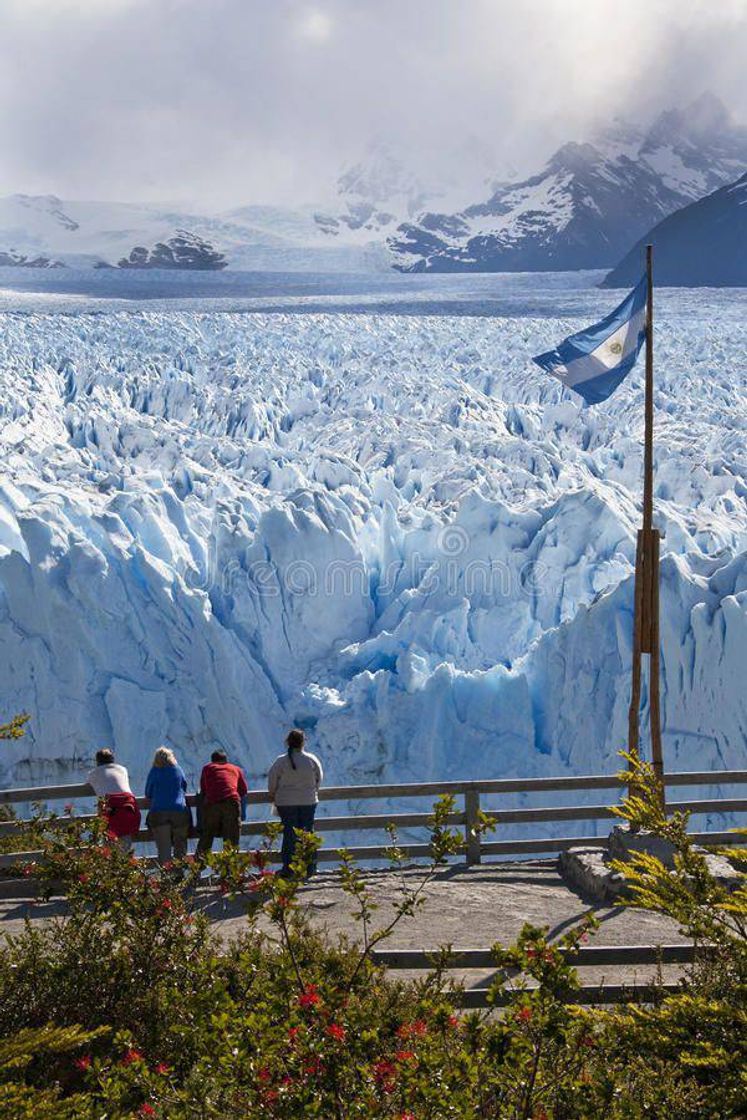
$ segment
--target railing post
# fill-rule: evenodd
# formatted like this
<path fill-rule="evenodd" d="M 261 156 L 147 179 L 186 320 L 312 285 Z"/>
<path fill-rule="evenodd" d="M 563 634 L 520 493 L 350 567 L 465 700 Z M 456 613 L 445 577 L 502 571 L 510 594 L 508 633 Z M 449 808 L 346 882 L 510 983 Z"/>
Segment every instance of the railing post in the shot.
<path fill-rule="evenodd" d="M 480 864 L 481 860 L 481 851 L 480 834 L 477 827 L 480 808 L 480 799 L 479 790 L 472 788 L 467 788 L 464 793 L 465 803 L 465 825 L 466 861 L 468 866 Z"/>

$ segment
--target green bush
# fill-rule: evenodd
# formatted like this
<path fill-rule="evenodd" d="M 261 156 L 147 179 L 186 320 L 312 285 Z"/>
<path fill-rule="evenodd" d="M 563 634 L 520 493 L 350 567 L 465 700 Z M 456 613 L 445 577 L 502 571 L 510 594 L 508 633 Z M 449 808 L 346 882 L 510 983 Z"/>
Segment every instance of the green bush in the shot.
<path fill-rule="evenodd" d="M 433 809 L 431 863 L 416 886 L 404 875 L 393 919 L 379 928 L 365 877 L 347 857 L 339 875 L 359 917 L 361 933 L 358 942 L 333 941 L 310 929 L 299 893 L 319 838 L 300 835 L 293 877 L 285 880 L 269 872 L 269 851 L 277 837 L 275 828 L 257 853 L 229 850 L 211 856 L 211 873 L 224 894 L 245 900 L 246 931 L 228 946 L 211 936 L 197 887 L 200 869 L 192 860 L 155 873 L 107 841 L 100 825 L 70 820 L 63 829 L 42 830 L 42 853 L 32 872 L 46 894 L 62 881 L 68 898 L 67 914 L 41 929 L 30 926 L 0 947 L 0 1116 L 43 1118 L 231 1120 L 235 1117 L 428 1120 L 570 1120 L 574 1118 L 697 1120 L 745 1116 L 745 892 L 721 893 L 687 840 L 683 823 L 653 817 L 656 789 L 649 773 L 639 770 L 639 794 L 622 807 L 629 819 L 660 830 L 677 828 L 678 866 L 674 874 L 646 858 L 628 868 L 634 903 L 668 912 L 700 943 L 706 938 L 716 952 L 698 962 L 676 996 L 662 994 L 652 1005 L 583 1011 L 564 999 L 578 982 L 563 953 L 594 933 L 591 917 L 552 944 L 544 930 L 526 926 L 514 946 L 496 946 L 492 999 L 502 1010 L 458 1014 L 442 961 L 420 981 L 397 982 L 373 961 L 372 950 L 423 903 L 425 883 L 462 843 L 447 823 L 452 801 L 443 798 Z M 403 860 L 393 835 L 390 856 L 395 869 Z"/>

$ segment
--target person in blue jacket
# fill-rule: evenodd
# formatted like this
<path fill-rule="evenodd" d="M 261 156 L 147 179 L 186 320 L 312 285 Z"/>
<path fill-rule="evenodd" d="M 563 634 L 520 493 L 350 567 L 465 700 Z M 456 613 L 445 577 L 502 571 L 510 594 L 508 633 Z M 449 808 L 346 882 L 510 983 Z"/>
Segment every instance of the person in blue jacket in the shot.
<path fill-rule="evenodd" d="M 182 859 L 187 855 L 187 845 L 191 821 L 191 814 L 186 801 L 187 780 L 172 751 L 161 746 L 155 752 L 153 764 L 146 781 L 145 797 L 149 807 L 146 823 L 156 843 L 159 864 L 163 865 L 173 858 Z"/>

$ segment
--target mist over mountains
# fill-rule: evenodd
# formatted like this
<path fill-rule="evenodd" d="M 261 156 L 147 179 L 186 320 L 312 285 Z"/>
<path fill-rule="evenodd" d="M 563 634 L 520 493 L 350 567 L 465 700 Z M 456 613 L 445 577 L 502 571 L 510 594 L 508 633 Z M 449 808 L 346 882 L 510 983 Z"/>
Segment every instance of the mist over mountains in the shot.
<path fill-rule="evenodd" d="M 447 272 L 544 271 L 613 268 L 647 231 L 678 210 L 739 179 L 747 170 L 747 129 L 735 123 L 721 101 L 707 92 L 685 107 L 662 112 L 647 128 L 617 118 L 598 128 L 587 140 L 564 143 L 537 173 L 521 179 L 509 167 L 495 168 L 493 157 L 476 141 L 465 137 L 463 154 L 452 174 L 432 183 L 380 140 L 371 146 L 364 158 L 344 168 L 327 203 L 302 206 L 249 205 L 214 214 L 156 205 L 63 200 L 54 195 L 12 195 L 0 200 L 0 266 L 42 266 L 270 270 Z"/>

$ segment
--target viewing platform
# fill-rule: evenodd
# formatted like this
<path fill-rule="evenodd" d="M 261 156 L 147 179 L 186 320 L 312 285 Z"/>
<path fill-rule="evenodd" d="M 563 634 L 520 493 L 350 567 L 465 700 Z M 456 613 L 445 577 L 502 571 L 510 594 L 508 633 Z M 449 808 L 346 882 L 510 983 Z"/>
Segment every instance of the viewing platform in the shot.
<path fill-rule="evenodd" d="M 333 787 L 321 790 L 322 814 L 327 803 L 395 802 L 409 798 L 423 804 L 449 793 L 456 801 L 448 823 L 464 831 L 464 853 L 437 872 L 426 891 L 424 906 L 400 925 L 378 953 L 379 961 L 404 975 L 413 975 L 431 966 L 434 951 L 449 945 L 452 976 L 465 987 L 459 998 L 463 1006 L 484 1006 L 486 986 L 494 972 L 489 949 L 496 942 L 511 943 L 525 922 L 549 927 L 551 938 L 559 936 L 592 909 L 601 924 L 598 932 L 573 960 L 583 984 L 577 1001 L 587 1003 L 649 998 L 655 981 L 673 988 L 694 951 L 669 918 L 615 904 L 598 905 L 567 885 L 558 868 L 557 855 L 575 846 L 603 846 L 606 837 L 562 834 L 564 822 L 600 822 L 613 819 L 612 798 L 603 803 L 597 791 L 623 791 L 625 774 Z M 338 838 L 370 831 L 378 842 L 364 845 L 357 842 L 347 850 L 366 866 L 366 879 L 378 906 L 377 919 L 387 921 L 403 875 L 409 878 L 423 875 L 416 862 L 429 857 L 429 843 L 409 836 L 428 833 L 429 811 L 395 811 L 318 816 L 317 831 Z M 712 797 L 679 798 L 668 802 L 668 808 L 687 810 L 696 815 L 747 814 L 747 798 L 734 795 L 747 781 L 747 771 L 669 773 L 666 777 L 666 789 L 713 789 Z M 328 868 L 301 888 L 302 904 L 315 925 L 333 934 L 357 935 L 350 902 L 342 891 L 333 868 Z M 65 912 L 65 899 L 32 902 L 32 886 L 28 879 L 0 879 L 0 934 L 18 932 L 26 918 L 43 923 Z M 246 928 L 246 902 L 225 899 L 208 883 L 195 899 L 195 907 L 209 916 L 216 938 L 233 939 Z M 0 791 L 0 804 L 17 805 L 91 799 L 95 796 L 87 785 L 71 785 Z M 379 839 L 390 821 L 408 838 L 399 844 L 408 862 L 402 870 L 382 869 L 389 843 Z M 697 842 L 716 845 L 744 843 L 747 838 L 727 830 L 692 831 Z M 574 804 L 547 804 L 500 808 L 501 800 L 518 793 L 525 801 L 572 796 Z M 242 824 L 242 836 L 249 846 L 266 831 L 267 821 L 253 820 Z M 34 852 L 17 852 L 0 855 L 0 867 L 33 862 Z M 342 848 L 337 844 L 321 848 L 318 859 L 330 865 L 339 861 Z M 528 836 L 500 839 L 501 825 L 524 826 Z M 481 810 L 496 826 L 487 839 L 476 830 Z M 248 798 L 251 806 L 269 805 L 269 794 L 254 792 Z M 558 824 L 556 836 L 538 836 L 536 825 Z M 0 835 L 7 835 L 25 823 L 21 820 L 0 824 Z M 145 829 L 138 835 L 138 847 L 150 840 Z M 64 827 L 66 816 L 54 821 L 54 827 Z"/>
<path fill-rule="evenodd" d="M 424 839 L 409 839 L 414 834 L 426 834 L 431 817 L 430 806 L 439 797 L 450 794 L 455 800 L 455 809 L 448 817 L 449 826 L 463 828 L 465 839 L 464 859 L 469 867 L 480 863 L 487 857 L 517 858 L 558 853 L 583 844 L 603 844 L 604 838 L 594 834 L 562 835 L 565 822 L 598 822 L 617 819 L 610 802 L 587 798 L 598 791 L 624 791 L 627 780 L 623 773 L 608 775 L 541 777 L 328 787 L 320 789 L 320 807 L 315 826 L 319 833 L 342 837 L 366 831 L 378 834 L 376 843 L 363 845 L 358 842 L 344 848 L 357 860 L 367 862 L 385 860 L 391 841 L 385 838 L 387 824 L 393 824 L 400 835 L 399 847 L 409 860 L 428 859 L 430 848 Z M 664 777 L 666 790 L 694 787 L 719 787 L 713 797 L 682 798 L 667 801 L 668 811 L 686 810 L 695 816 L 719 814 L 747 814 L 747 797 L 735 795 L 738 787 L 747 784 L 747 770 L 666 773 Z M 0 791 L 0 806 L 42 804 L 59 812 L 58 805 L 81 800 L 95 800 L 95 793 L 86 783 L 62 786 L 44 786 Z M 403 812 L 398 808 L 383 812 L 326 815 L 327 802 L 350 803 L 384 801 L 395 803 L 401 800 L 418 800 L 424 807 L 416 812 Z M 747 840 L 727 830 L 693 830 L 693 837 L 698 843 L 729 844 Z M 260 837 L 266 833 L 267 821 L 249 820 L 241 825 L 242 837 Z M 338 863 L 344 844 L 324 845 L 317 856 L 320 862 Z M 34 860 L 35 852 L 17 852 L 0 855 L 0 867 Z M 547 804 L 547 794 L 581 794 L 577 804 Z M 496 826 L 486 840 L 476 831 L 481 810 Z M 247 802 L 250 807 L 270 805 L 271 799 L 267 792 L 249 792 Z M 524 837 L 501 838 L 501 825 L 522 826 L 530 834 Z M 531 834 L 532 825 L 558 824 L 557 836 Z M 0 838 L 24 826 L 23 819 L 0 823 Z M 510 795 L 521 795 L 522 805 L 501 807 L 500 800 Z M 148 843 L 152 839 L 145 828 L 138 835 L 136 844 Z M 68 818 L 62 815 L 54 826 L 65 827 Z M 147 808 L 144 797 L 137 800 L 143 810 Z M 192 794 L 187 801 L 194 807 L 196 797 Z M 539 805 L 526 805 L 526 801 L 541 800 Z M 89 819 L 85 813 L 75 819 Z"/>

